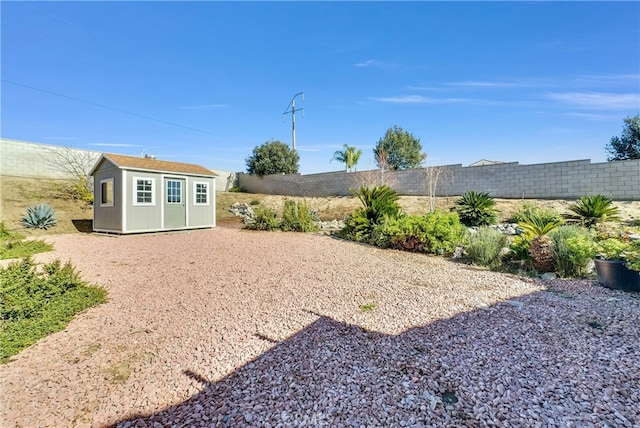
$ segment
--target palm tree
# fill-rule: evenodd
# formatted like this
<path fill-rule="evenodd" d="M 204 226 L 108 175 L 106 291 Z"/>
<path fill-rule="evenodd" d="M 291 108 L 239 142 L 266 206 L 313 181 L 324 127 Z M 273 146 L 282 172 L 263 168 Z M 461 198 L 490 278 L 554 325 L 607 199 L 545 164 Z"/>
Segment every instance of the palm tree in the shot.
<path fill-rule="evenodd" d="M 345 172 L 347 172 L 354 169 L 362 153 L 362 150 L 357 150 L 355 146 L 350 146 L 347 144 L 343 144 L 344 151 L 336 151 L 333 156 L 332 161 L 335 160 L 341 162 L 345 164 Z"/>

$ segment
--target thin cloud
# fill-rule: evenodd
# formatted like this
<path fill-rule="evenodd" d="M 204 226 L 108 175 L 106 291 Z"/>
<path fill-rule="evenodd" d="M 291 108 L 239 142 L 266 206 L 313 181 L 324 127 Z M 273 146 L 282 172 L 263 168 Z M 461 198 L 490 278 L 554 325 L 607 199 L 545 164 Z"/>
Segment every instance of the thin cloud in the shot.
<path fill-rule="evenodd" d="M 462 98 L 435 98 L 427 97 L 419 95 L 405 95 L 407 96 L 384 97 L 374 97 L 368 98 L 373 101 L 385 103 L 406 104 L 441 104 L 460 103 L 469 102 L 470 100 Z"/>
<path fill-rule="evenodd" d="M 115 143 L 91 143 L 86 145 L 89 145 L 87 146 L 100 147 L 142 147 L 142 145 L 136 144 Z"/>
<path fill-rule="evenodd" d="M 520 83 L 510 82 L 488 81 L 460 81 L 458 82 L 445 82 L 444 84 L 448 86 L 463 87 L 488 88 L 507 88 L 520 87 L 525 86 Z"/>
<path fill-rule="evenodd" d="M 560 93 L 548 93 L 543 95 L 544 98 L 562 103 L 571 105 L 577 108 L 585 109 L 604 110 L 637 110 L 640 103 L 640 95 L 635 93 L 628 93 L 622 94 L 598 92 L 564 92 Z"/>
<path fill-rule="evenodd" d="M 379 61 L 374 59 L 370 59 L 363 62 L 354 64 L 354 67 L 361 68 L 373 68 L 380 69 L 388 71 L 405 71 L 413 68 L 403 65 L 394 63 L 384 62 Z"/>
<path fill-rule="evenodd" d="M 375 66 L 379 66 L 380 64 L 377 60 L 371 59 L 368 60 L 364 62 L 354 64 L 355 67 L 360 68 L 370 67 Z"/>
<path fill-rule="evenodd" d="M 185 106 L 181 106 L 177 107 L 180 109 L 187 110 L 212 110 L 224 108 L 228 107 L 228 105 L 226 104 L 209 104 L 205 105 L 199 105 Z"/>
<path fill-rule="evenodd" d="M 638 87 L 640 86 L 640 74 L 604 74 L 600 75 L 590 74 L 586 74 L 582 75 L 579 75 L 577 79 L 577 83 L 584 84 L 594 84 L 612 86 L 626 85 Z"/>

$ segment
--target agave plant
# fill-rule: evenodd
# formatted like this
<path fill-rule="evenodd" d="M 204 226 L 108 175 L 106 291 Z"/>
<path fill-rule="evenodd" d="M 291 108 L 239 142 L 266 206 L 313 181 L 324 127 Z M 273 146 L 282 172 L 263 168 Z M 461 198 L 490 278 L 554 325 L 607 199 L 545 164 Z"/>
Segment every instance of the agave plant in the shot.
<path fill-rule="evenodd" d="M 569 220 L 577 222 L 585 226 L 590 227 L 602 222 L 619 220 L 619 208 L 613 205 L 613 201 L 607 197 L 602 195 L 596 195 L 592 196 L 585 196 L 580 198 L 568 208 L 574 214 L 566 214 L 565 217 Z"/>
<path fill-rule="evenodd" d="M 496 202 L 492 199 L 487 192 L 466 191 L 456 203 L 455 211 L 459 214 L 460 222 L 468 226 L 487 226 L 496 223 L 497 219 L 494 207 Z"/>
<path fill-rule="evenodd" d="M 562 224 L 562 221 L 546 220 L 540 217 L 532 217 L 526 221 L 519 223 L 519 227 L 523 230 L 526 237 L 530 240 L 529 253 L 533 267 L 540 272 L 553 272 L 555 264 L 554 247 L 553 241 L 547 234 Z"/>
<path fill-rule="evenodd" d="M 47 204 L 43 203 L 44 204 L 29 206 L 27 209 L 27 213 L 22 219 L 22 223 L 29 228 L 35 228 L 46 229 L 56 224 L 57 220 L 52 207 Z"/>

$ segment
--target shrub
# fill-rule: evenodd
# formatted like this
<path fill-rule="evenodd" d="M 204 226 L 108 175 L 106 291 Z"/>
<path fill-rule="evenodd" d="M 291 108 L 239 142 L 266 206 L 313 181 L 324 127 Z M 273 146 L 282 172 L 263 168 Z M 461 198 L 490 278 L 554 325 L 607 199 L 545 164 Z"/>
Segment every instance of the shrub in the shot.
<path fill-rule="evenodd" d="M 340 235 L 347 239 L 351 239 L 360 242 L 370 242 L 375 227 L 382 224 L 387 221 L 401 216 L 401 208 L 397 202 L 399 198 L 396 191 L 386 185 L 374 187 L 363 187 L 358 190 L 351 189 L 351 192 L 358 197 L 364 207 L 355 211 L 345 219 L 345 226 Z"/>
<path fill-rule="evenodd" d="M 501 251 L 507 244 L 508 240 L 506 235 L 495 229 L 487 227 L 480 227 L 476 233 L 470 235 L 467 245 L 465 249 L 472 261 L 476 264 L 487 267 L 494 267 L 500 264 L 501 260 Z"/>
<path fill-rule="evenodd" d="M 545 223 L 562 222 L 562 216 L 558 212 L 551 208 L 542 208 L 535 204 L 530 202 L 524 202 L 520 210 L 515 213 L 510 220 L 515 223 L 519 223 L 528 222 L 532 219 L 538 219 Z"/>
<path fill-rule="evenodd" d="M 553 244 L 556 272 L 563 277 L 585 277 L 587 274 L 587 269 L 588 263 L 592 260 L 596 253 L 596 245 L 594 239 L 585 228 L 577 226 L 568 225 L 559 227 L 550 234 Z"/>
<path fill-rule="evenodd" d="M 408 251 L 442 254 L 452 253 L 462 241 L 466 232 L 466 228 L 460 224 L 457 214 L 437 210 L 422 216 L 408 216 L 391 219 L 375 228 L 373 243 L 384 248 L 393 248 Z"/>
<path fill-rule="evenodd" d="M 496 202 L 485 192 L 468 191 L 463 194 L 461 198 L 457 200 L 454 209 L 458 214 L 461 222 L 467 226 L 488 226 L 497 222 L 497 217 L 494 207 Z"/>
<path fill-rule="evenodd" d="M 613 205 L 613 201 L 605 196 L 601 195 L 595 195 L 593 196 L 585 196 L 580 198 L 573 204 L 568 209 L 574 213 L 565 215 L 566 218 L 572 221 L 577 222 L 587 227 L 590 227 L 602 222 L 619 220 L 619 208 Z"/>
<path fill-rule="evenodd" d="M 63 265 L 57 260 L 44 266 L 42 270 L 38 270 L 31 258 L 25 258 L 18 262 L 14 262 L 5 268 L 0 268 L 0 319 L 3 327 L 0 331 L 0 361 L 5 362 L 12 356 L 49 334 L 63 329 L 75 314 L 90 307 L 106 301 L 106 291 L 101 288 L 88 285 L 80 279 L 79 275 L 70 263 Z"/>
<path fill-rule="evenodd" d="M 29 228 L 35 228 L 46 229 L 56 224 L 57 222 L 52 207 L 44 203 L 42 204 L 28 207 L 26 215 L 22 219 L 22 223 Z"/>
<path fill-rule="evenodd" d="M 319 230 L 319 227 L 314 222 L 312 213 L 306 203 L 299 203 L 295 201 L 286 199 L 284 203 L 283 217 L 279 227 L 284 231 L 307 232 L 313 232 Z"/>
<path fill-rule="evenodd" d="M 528 241 L 528 253 L 532 266 L 537 270 L 541 272 L 553 272 L 555 265 L 555 258 L 553 252 L 553 243 L 551 239 L 547 234 L 559 226 L 562 222 L 540 217 L 531 217 L 527 221 L 519 223 L 519 227 L 524 231 L 523 238 Z"/>
<path fill-rule="evenodd" d="M 279 222 L 277 218 L 277 213 L 269 208 L 260 206 L 254 210 L 254 217 L 252 222 L 248 223 L 245 227 L 252 230 L 260 230 L 271 231 L 275 230 L 279 228 Z"/>

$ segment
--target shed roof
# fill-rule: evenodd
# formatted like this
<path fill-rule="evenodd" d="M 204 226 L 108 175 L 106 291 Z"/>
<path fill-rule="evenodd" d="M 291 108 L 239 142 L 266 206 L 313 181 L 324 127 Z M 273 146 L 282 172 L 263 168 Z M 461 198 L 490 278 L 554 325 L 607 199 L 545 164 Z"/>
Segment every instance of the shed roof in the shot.
<path fill-rule="evenodd" d="M 91 171 L 91 175 L 95 172 L 104 160 L 108 160 L 116 166 L 122 169 L 130 169 L 144 171 L 149 171 L 192 174 L 212 177 L 218 175 L 212 171 L 199 165 L 193 164 L 174 162 L 155 159 L 114 154 L 104 153 Z"/>

